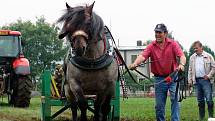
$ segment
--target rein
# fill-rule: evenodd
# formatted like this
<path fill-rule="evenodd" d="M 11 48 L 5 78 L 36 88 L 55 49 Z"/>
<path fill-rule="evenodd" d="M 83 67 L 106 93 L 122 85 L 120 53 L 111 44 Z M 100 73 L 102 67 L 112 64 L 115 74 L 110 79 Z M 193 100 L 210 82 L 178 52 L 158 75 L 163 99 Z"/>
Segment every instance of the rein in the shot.
<path fill-rule="evenodd" d="M 123 58 L 118 49 L 116 48 L 115 47 L 117 47 L 114 39 L 110 31 L 106 25 L 105 27 L 109 33 L 111 37 L 113 40 L 113 42 L 115 46 L 114 48 L 113 48 L 116 53 L 117 57 L 121 60 L 122 63 L 125 67 L 127 73 L 128 71 L 128 73 L 131 78 L 136 84 L 140 85 L 137 80 L 135 80 L 130 71 Z M 143 74 L 141 74 L 145 76 L 143 77 L 147 77 L 145 78 L 152 80 L 150 78 Z M 124 72 L 123 75 L 125 74 Z"/>
<path fill-rule="evenodd" d="M 125 67 L 129 75 L 134 82 L 139 85 L 138 81 L 136 81 L 130 72 L 128 67 L 127 66 L 120 53 L 118 49 L 116 48 L 114 48 L 115 51 L 117 55 L 118 58 L 119 56 L 119 60 L 120 59 L 122 63 Z"/>
<path fill-rule="evenodd" d="M 186 99 L 186 84 L 184 72 L 177 69 L 168 76 L 159 82 L 158 83 L 154 83 L 154 85 L 158 85 L 164 82 L 166 82 L 168 84 L 172 83 L 170 82 L 174 82 L 176 83 L 176 87 L 175 98 L 177 98 L 179 93 L 179 96 L 178 102 L 180 102 L 184 99 Z M 183 82 L 184 84 L 182 91 L 181 93 L 179 90 L 180 86 L 180 82 Z M 185 95 L 184 93 L 185 91 Z"/>

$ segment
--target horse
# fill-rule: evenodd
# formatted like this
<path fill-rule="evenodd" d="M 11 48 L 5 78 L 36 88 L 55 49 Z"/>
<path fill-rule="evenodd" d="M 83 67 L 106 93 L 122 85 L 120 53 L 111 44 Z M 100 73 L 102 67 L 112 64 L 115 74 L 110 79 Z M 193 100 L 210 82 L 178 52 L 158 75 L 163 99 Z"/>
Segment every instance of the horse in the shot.
<path fill-rule="evenodd" d="M 77 121 L 77 108 L 79 108 L 81 113 L 80 118 L 81 121 L 87 121 L 87 110 L 88 106 L 87 95 L 95 95 L 94 108 L 94 121 L 107 121 L 107 116 L 111 109 L 110 103 L 112 98 L 115 96 L 115 90 L 116 82 L 118 78 L 118 65 L 116 59 L 108 53 L 108 42 L 105 38 L 105 32 L 104 23 L 101 17 L 96 14 L 93 10 L 94 2 L 90 5 L 72 7 L 66 3 L 66 9 L 64 14 L 58 19 L 57 23 L 63 23 L 61 30 L 59 34 L 59 39 L 66 37 L 66 40 L 70 43 L 70 47 L 66 55 L 64 60 L 65 82 L 64 89 L 66 97 L 71 104 L 72 116 L 73 121 Z"/>

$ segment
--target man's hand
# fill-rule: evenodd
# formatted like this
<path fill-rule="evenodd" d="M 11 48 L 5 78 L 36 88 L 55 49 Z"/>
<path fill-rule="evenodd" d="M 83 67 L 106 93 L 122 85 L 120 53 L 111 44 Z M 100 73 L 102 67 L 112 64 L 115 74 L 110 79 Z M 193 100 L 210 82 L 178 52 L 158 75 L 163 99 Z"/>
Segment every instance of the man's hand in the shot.
<path fill-rule="evenodd" d="M 180 64 L 179 63 L 178 69 L 182 71 L 184 71 L 185 67 L 184 69 L 184 65 Z"/>
<path fill-rule="evenodd" d="M 204 80 L 209 80 L 209 78 L 206 74 L 204 77 Z"/>
<path fill-rule="evenodd" d="M 193 87 L 192 83 L 188 83 L 188 87 L 189 95 L 192 95 L 192 90 L 193 92 L 192 85 Z"/>
<path fill-rule="evenodd" d="M 193 86 L 192 83 L 188 83 L 188 88 L 191 88 Z"/>
<path fill-rule="evenodd" d="M 136 70 L 136 69 L 138 65 L 134 63 L 132 64 L 130 64 L 129 67 L 130 70 Z"/>

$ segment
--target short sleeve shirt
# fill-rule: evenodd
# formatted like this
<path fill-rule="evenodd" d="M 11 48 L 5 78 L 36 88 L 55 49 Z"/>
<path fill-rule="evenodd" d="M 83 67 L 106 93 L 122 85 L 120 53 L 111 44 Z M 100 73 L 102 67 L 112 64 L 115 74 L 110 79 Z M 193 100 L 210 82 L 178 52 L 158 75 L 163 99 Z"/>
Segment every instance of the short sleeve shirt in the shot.
<path fill-rule="evenodd" d="M 177 61 L 177 57 L 180 57 L 184 55 L 184 54 L 181 48 L 177 42 L 168 38 L 165 39 L 164 48 L 160 48 L 160 47 L 156 41 L 155 40 L 146 47 L 140 54 L 146 59 L 147 59 L 150 57 L 152 63 L 151 64 L 151 70 L 153 74 L 158 75 L 168 75 L 174 71 L 177 67 L 178 66 Z"/>

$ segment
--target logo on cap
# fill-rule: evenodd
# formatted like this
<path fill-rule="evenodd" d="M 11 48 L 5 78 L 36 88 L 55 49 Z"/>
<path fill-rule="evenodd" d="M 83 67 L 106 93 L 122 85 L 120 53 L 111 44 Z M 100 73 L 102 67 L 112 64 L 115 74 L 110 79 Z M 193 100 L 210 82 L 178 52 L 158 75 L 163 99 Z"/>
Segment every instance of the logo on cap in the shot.
<path fill-rule="evenodd" d="M 157 28 L 161 28 L 161 27 L 160 23 L 158 26 L 157 24 Z"/>

